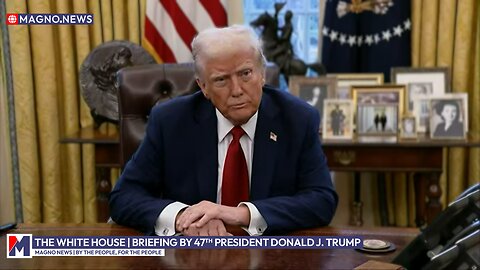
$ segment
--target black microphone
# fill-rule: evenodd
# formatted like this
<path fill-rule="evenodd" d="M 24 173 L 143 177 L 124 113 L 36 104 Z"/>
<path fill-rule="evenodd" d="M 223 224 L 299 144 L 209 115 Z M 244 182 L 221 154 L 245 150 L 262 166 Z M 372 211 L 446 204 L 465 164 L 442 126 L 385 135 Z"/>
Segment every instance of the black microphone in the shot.
<path fill-rule="evenodd" d="M 477 230 L 459 240 L 451 247 L 445 250 L 439 254 L 433 257 L 432 260 L 421 270 L 435 270 L 446 269 L 448 266 L 448 269 L 478 269 L 480 266 L 480 230 Z"/>
<path fill-rule="evenodd" d="M 427 264 L 430 260 L 427 254 L 434 255 L 444 249 L 443 247 L 449 245 L 449 241 L 456 237 L 465 235 L 469 230 L 461 232 L 480 219 L 480 190 L 476 189 L 453 202 L 430 223 L 426 228 L 422 229 L 420 234 L 393 260 L 393 263 L 402 265 L 407 268 L 418 268 Z"/>

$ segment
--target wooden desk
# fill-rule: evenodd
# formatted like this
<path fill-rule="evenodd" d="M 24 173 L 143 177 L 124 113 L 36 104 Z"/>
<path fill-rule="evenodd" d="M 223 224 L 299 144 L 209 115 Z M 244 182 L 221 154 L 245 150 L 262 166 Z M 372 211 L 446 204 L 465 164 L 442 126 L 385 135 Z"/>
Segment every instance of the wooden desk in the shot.
<path fill-rule="evenodd" d="M 188 249 L 165 249 L 165 257 L 34 257 L 30 259 L 6 259 L 6 238 L 4 234 L 0 238 L 0 269 L 154 269 L 306 269 L 351 269 L 370 260 L 389 262 L 420 232 L 416 229 L 388 228 L 383 227 L 367 229 L 327 227 L 296 232 L 291 235 L 325 236 L 348 235 L 387 240 L 396 245 L 397 250 L 391 253 L 372 255 L 349 249 L 307 249 L 303 250 L 283 249 L 224 249 L 210 250 Z M 98 224 L 90 225 L 65 225 L 39 224 L 37 225 L 23 225 L 8 233 L 30 233 L 36 236 L 126 236 L 139 235 L 138 233 L 130 229 L 116 225 Z"/>
<path fill-rule="evenodd" d="M 352 141 L 322 141 L 323 149 L 328 159 L 328 165 L 331 171 L 365 172 L 415 172 L 416 208 L 416 224 L 420 226 L 432 220 L 441 210 L 442 206 L 439 200 L 442 193 L 439 183 L 439 177 L 442 171 L 443 147 L 480 147 L 480 140 L 470 138 L 466 140 L 430 140 L 426 138 L 420 138 L 416 140 L 401 140 L 393 142 L 379 141 L 360 141 L 356 139 Z M 119 135 L 115 132 L 108 134 L 104 134 L 90 127 L 83 129 L 78 133 L 61 139 L 61 143 L 91 143 L 95 145 L 95 160 L 97 168 L 97 188 L 98 222 L 104 222 L 109 218 L 108 207 L 108 194 L 111 189 L 109 167 L 120 167 Z"/>

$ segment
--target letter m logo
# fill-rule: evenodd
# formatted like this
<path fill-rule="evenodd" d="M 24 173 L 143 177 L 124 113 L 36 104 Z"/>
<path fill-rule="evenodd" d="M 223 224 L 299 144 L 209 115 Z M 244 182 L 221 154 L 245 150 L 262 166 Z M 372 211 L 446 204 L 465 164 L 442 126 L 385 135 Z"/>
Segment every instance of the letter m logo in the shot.
<path fill-rule="evenodd" d="M 7 234 L 7 239 L 6 243 L 7 247 L 7 258 L 32 258 L 31 254 L 32 240 L 32 234 Z"/>

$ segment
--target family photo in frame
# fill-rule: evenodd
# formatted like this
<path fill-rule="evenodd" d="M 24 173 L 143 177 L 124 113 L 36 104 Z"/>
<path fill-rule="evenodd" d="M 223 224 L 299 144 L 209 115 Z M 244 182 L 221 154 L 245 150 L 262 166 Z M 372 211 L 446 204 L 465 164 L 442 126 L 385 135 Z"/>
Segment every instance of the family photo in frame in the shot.
<path fill-rule="evenodd" d="M 406 116 L 402 117 L 401 122 L 400 138 L 405 139 L 413 139 L 417 138 L 416 121 L 414 116 Z"/>
<path fill-rule="evenodd" d="M 329 74 L 325 77 L 315 77 L 291 76 L 289 83 L 291 93 L 317 109 L 320 115 L 320 127 L 323 139 L 330 140 L 352 140 L 355 134 L 361 137 L 374 138 L 381 136 L 385 138 L 417 139 L 421 136 L 428 136 L 433 139 L 465 139 L 468 131 L 468 97 L 466 93 L 451 93 L 449 86 L 450 81 L 448 68 L 439 67 L 433 68 L 412 68 L 394 67 L 391 73 L 391 80 L 396 84 L 383 84 L 383 74 L 379 73 L 353 74 Z"/>
<path fill-rule="evenodd" d="M 403 114 L 404 95 L 405 87 L 404 85 L 376 85 L 372 86 L 352 86 L 352 95 L 356 116 L 356 131 L 358 135 L 376 135 L 387 136 L 396 135 L 398 132 L 398 126 L 399 116 Z"/>
<path fill-rule="evenodd" d="M 433 139 L 465 139 L 468 124 L 468 120 L 466 119 L 467 105 L 462 97 L 437 97 L 430 99 L 430 106 L 431 110 L 430 117 L 430 137 Z"/>
<path fill-rule="evenodd" d="M 353 139 L 353 113 L 354 109 L 352 100 L 342 99 L 326 99 L 324 102 L 324 111 L 323 130 L 322 135 L 324 140 L 348 140 Z"/>
<path fill-rule="evenodd" d="M 406 92 L 407 100 L 406 108 L 408 112 L 413 112 L 414 108 L 414 100 L 419 97 L 427 96 L 431 96 L 433 93 L 433 84 L 430 82 L 412 82 L 407 84 Z"/>
<path fill-rule="evenodd" d="M 324 110 L 324 101 L 328 98 L 333 98 L 335 94 L 336 80 L 335 78 L 327 77 L 313 77 L 295 76 L 291 76 L 289 80 L 289 88 L 292 94 L 298 97 L 317 109 L 320 115 L 320 128 L 321 130 Z"/>

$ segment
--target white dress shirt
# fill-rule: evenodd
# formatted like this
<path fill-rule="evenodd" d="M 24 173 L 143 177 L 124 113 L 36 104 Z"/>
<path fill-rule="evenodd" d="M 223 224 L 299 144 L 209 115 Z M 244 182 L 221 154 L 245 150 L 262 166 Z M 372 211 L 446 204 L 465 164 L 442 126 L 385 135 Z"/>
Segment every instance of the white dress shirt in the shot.
<path fill-rule="evenodd" d="M 229 145 L 233 138 L 233 137 L 229 132 L 235 126 L 227 119 L 216 108 L 217 121 L 218 143 L 218 171 L 217 194 L 217 199 L 216 203 L 221 204 L 221 194 L 223 171 L 225 159 Z M 166 236 L 170 236 L 175 234 L 175 221 L 176 217 L 180 211 L 189 206 L 180 202 L 174 202 L 165 207 L 157 219 L 155 226 L 155 231 L 157 235 Z M 253 156 L 253 148 L 256 126 L 258 115 L 258 110 L 249 120 L 249 121 L 241 126 L 246 133 L 240 138 L 240 143 L 246 159 L 249 177 L 249 182 L 251 187 L 251 176 Z M 242 228 L 251 235 L 262 235 L 267 227 L 266 221 L 255 206 L 249 202 L 242 202 L 238 205 L 244 205 L 248 207 L 250 214 L 250 223 L 248 227 Z"/>

